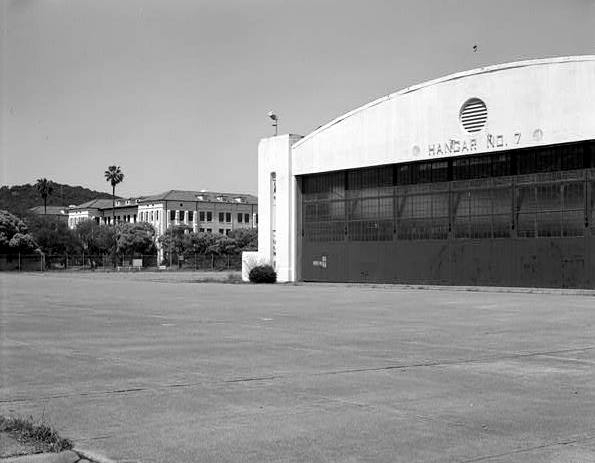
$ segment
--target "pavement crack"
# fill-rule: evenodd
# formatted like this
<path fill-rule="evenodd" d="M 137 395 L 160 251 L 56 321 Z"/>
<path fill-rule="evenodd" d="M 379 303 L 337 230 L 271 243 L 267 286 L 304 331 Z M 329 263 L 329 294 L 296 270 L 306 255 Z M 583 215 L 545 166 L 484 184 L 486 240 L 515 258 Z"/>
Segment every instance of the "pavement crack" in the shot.
<path fill-rule="evenodd" d="M 234 383 L 247 382 L 258 381 L 271 380 L 283 378 L 283 377 L 279 375 L 277 376 L 253 377 L 246 378 L 242 378 L 227 380 L 223 381 L 226 383 Z"/>
<path fill-rule="evenodd" d="M 587 437 L 572 439 L 568 439 L 524 448 L 496 454 L 492 454 L 465 460 L 461 460 L 460 463 L 474 463 L 513 455 L 520 454 L 553 447 L 562 446 L 586 442 L 595 439 L 595 436 L 587 436 Z"/>
<path fill-rule="evenodd" d="M 454 365 L 460 365 L 518 359 L 575 352 L 582 352 L 594 349 L 594 345 L 589 346 L 532 352 L 520 352 L 508 354 L 487 356 L 467 359 L 439 360 L 404 364 L 388 365 L 379 367 L 357 368 L 324 371 L 306 374 L 300 376 L 325 376 L 345 374 L 373 372 L 396 370 L 404 370 L 416 368 L 427 368 Z M 24 397 L 9 399 L 0 399 L 0 403 L 13 403 L 39 400 L 56 399 L 78 396 L 94 396 L 122 394 L 199 386 L 206 383 L 204 381 L 196 383 L 179 383 L 141 387 L 134 387 L 101 391 L 93 391 L 64 394 L 57 394 L 38 397 Z M 222 383 L 243 383 L 286 379 L 294 375 L 268 375 L 270 376 L 245 377 L 223 380 Z M 221 381 L 213 380 L 208 382 L 216 383 Z"/>
<path fill-rule="evenodd" d="M 381 367 L 375 367 L 337 370 L 332 370 L 324 372 L 315 373 L 315 375 L 329 375 L 368 372 L 394 370 L 414 368 L 419 368 L 477 363 L 524 358 L 574 352 L 580 352 L 593 349 L 595 346 L 586 346 L 586 347 L 562 349 L 558 350 L 506 354 L 502 355 L 496 355 L 466 359 L 441 360 L 394 365 L 389 365 Z"/>

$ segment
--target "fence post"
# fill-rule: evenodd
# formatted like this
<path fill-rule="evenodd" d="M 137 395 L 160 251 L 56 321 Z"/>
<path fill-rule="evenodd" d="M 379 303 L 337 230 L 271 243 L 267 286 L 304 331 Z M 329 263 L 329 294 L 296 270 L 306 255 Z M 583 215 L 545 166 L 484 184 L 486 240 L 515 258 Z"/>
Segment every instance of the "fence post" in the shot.
<path fill-rule="evenodd" d="M 19 250 L 18 257 L 18 267 L 20 273 L 21 270 L 21 253 Z"/>

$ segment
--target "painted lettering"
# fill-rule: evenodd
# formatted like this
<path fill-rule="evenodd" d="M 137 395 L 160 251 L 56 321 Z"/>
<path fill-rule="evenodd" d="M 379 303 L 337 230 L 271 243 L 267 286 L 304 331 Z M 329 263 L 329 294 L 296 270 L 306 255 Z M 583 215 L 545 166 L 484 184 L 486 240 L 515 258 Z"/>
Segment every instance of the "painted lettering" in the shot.
<path fill-rule="evenodd" d="M 495 143 L 494 138 L 491 134 L 487 134 L 487 148 L 493 148 L 495 147 Z"/>

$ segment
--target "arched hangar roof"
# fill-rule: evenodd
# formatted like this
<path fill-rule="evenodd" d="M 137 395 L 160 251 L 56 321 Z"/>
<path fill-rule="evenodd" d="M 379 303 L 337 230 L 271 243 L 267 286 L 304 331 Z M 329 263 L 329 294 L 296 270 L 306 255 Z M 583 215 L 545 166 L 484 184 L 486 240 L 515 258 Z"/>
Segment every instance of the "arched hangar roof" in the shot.
<path fill-rule="evenodd" d="M 473 140 L 479 152 L 485 147 L 499 149 L 570 141 L 595 137 L 595 55 L 585 55 L 520 61 L 478 68 L 453 74 L 408 87 L 375 100 L 342 115 L 316 129 L 294 144 L 292 148 L 294 175 L 413 160 L 436 156 L 431 147 L 455 141 L 469 143 Z M 462 124 L 461 113 L 468 99 L 478 99 L 486 105 L 485 123 L 477 133 L 469 133 Z M 492 135 L 502 141 L 500 146 L 486 146 L 485 139 Z"/>

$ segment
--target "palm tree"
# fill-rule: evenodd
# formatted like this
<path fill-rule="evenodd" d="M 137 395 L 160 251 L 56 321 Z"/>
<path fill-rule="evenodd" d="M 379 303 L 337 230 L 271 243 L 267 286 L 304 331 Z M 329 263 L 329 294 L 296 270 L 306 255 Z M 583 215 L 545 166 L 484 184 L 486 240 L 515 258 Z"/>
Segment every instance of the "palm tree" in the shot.
<path fill-rule="evenodd" d="M 47 199 L 53 192 L 54 186 L 52 181 L 48 181 L 45 177 L 37 180 L 36 185 L 35 184 L 37 190 L 42 198 L 44 202 L 44 216 L 47 212 Z"/>
<path fill-rule="evenodd" d="M 124 175 L 121 170 L 120 166 L 111 165 L 113 166 L 108 166 L 108 170 L 105 171 L 104 174 L 106 181 L 110 182 L 112 189 L 112 223 L 116 224 L 115 223 L 115 189 L 116 185 L 122 182 L 124 178 Z"/>

